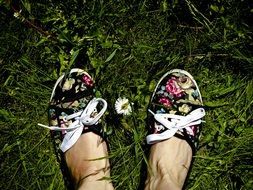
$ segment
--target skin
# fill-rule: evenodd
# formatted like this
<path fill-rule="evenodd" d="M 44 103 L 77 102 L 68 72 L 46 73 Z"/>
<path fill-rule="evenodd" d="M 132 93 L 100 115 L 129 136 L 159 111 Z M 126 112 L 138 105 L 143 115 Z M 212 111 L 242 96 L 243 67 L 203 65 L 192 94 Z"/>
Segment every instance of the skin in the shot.
<path fill-rule="evenodd" d="M 89 132 L 82 135 L 75 144 L 75 145 L 68 150 L 65 154 L 65 158 L 70 171 L 72 175 L 74 181 L 76 185 L 76 189 L 83 190 L 83 189 L 88 190 L 109 190 L 114 189 L 111 182 L 108 180 L 101 180 L 105 177 L 109 179 L 110 177 L 109 161 L 106 157 L 108 156 L 108 152 L 106 142 L 102 141 L 101 137 L 93 133 Z"/>
<path fill-rule="evenodd" d="M 102 141 L 101 137 L 93 133 L 84 133 L 79 139 L 75 145 L 65 153 L 65 158 L 76 185 L 76 189 L 83 190 L 114 190 L 113 186 L 109 179 L 110 179 L 109 159 L 107 159 L 108 153 L 106 143 Z M 192 158 L 192 150 L 186 141 L 173 137 L 169 139 L 152 145 L 150 152 L 149 161 L 150 169 L 145 184 L 145 190 L 177 190 L 182 189 L 188 172 L 189 170 Z M 104 159 L 95 160 L 93 159 L 106 157 Z M 105 177 L 108 179 L 101 179 Z"/>
<path fill-rule="evenodd" d="M 156 144 L 152 145 L 150 152 L 149 160 L 149 164 L 152 171 L 149 171 L 145 185 L 145 190 L 178 190 L 182 189 L 190 167 L 192 158 L 192 152 L 191 148 L 187 142 L 175 137 L 170 138 L 170 139 L 160 142 Z"/>

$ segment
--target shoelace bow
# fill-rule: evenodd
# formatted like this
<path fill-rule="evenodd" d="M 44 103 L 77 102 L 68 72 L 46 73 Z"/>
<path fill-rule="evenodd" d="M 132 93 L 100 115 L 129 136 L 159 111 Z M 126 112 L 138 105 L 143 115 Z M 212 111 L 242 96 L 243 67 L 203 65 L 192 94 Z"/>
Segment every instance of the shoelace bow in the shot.
<path fill-rule="evenodd" d="M 85 109 L 67 116 L 63 118 L 63 121 L 68 121 L 74 119 L 74 122 L 69 125 L 68 127 L 50 126 L 44 125 L 39 123 L 38 125 L 45 128 L 56 131 L 64 131 L 68 132 L 65 135 L 61 145 L 60 144 L 60 149 L 64 152 L 65 152 L 73 146 L 77 141 L 81 135 L 84 127 L 89 126 L 96 125 L 106 110 L 107 108 L 107 103 L 104 99 L 100 98 L 93 98 L 88 104 Z M 93 117 L 91 115 L 96 109 L 99 102 L 101 102 L 103 105 L 102 109 Z"/>
<path fill-rule="evenodd" d="M 185 116 L 170 114 L 156 114 L 150 110 L 148 110 L 154 117 L 157 122 L 158 122 L 167 129 L 167 130 L 162 133 L 158 134 L 151 134 L 146 137 L 147 143 L 149 144 L 153 144 L 159 142 L 163 140 L 168 139 L 175 135 L 175 133 L 179 130 L 183 130 L 181 129 L 185 128 L 189 130 L 189 127 L 194 125 L 198 125 L 202 122 L 204 122 L 200 119 L 203 118 L 205 115 L 205 110 L 202 108 L 198 108 L 191 112 L 187 115 Z M 170 121 L 168 120 L 169 118 L 170 120 Z"/>

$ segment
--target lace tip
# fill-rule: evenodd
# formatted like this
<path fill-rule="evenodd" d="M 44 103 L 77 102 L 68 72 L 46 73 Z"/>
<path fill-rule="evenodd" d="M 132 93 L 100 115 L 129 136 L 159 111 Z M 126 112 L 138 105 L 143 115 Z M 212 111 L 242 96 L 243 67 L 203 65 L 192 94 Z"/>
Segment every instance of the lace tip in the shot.
<path fill-rule="evenodd" d="M 46 126 L 40 123 L 37 123 L 38 127 L 39 126 L 43 127 Z"/>
<path fill-rule="evenodd" d="M 42 127 L 52 130 L 49 126 L 44 125 L 40 123 L 36 124 L 41 127 Z"/>
<path fill-rule="evenodd" d="M 155 113 L 149 109 L 147 110 L 153 115 L 155 115 Z"/>

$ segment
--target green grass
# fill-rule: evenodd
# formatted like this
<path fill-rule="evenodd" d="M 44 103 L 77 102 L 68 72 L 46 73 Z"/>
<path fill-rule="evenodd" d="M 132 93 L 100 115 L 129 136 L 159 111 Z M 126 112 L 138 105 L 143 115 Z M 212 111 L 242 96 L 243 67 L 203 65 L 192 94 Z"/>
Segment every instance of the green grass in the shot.
<path fill-rule="evenodd" d="M 64 185 L 48 132 L 37 126 L 38 122 L 47 124 L 47 105 L 54 82 L 61 73 L 75 66 L 85 69 L 95 78 L 98 94 L 108 101 L 108 112 L 106 116 L 106 126 L 113 131 L 109 137 L 110 149 L 110 159 L 112 167 L 112 180 L 116 189 L 136 189 L 142 184 L 145 162 L 146 110 L 150 96 L 158 79 L 167 71 L 174 68 L 184 69 L 192 73 L 199 85 L 202 93 L 207 114 L 203 128 L 198 151 L 189 178 L 186 183 L 186 189 L 251 189 L 253 185 L 253 132 L 252 128 L 253 100 L 253 91 L 252 22 L 252 8 L 249 1 L 212 1 L 205 3 L 194 1 L 86 1 L 48 1 L 48 3 L 23 1 L 20 5 L 23 17 L 19 19 L 15 18 L 9 5 L 4 2 L 0 3 L 1 14 L 0 49 L 1 78 L 0 95 L 0 146 L 0 168 L 0 189 L 64 189 Z M 118 117 L 113 109 L 117 97 L 128 97 L 133 104 L 133 114 L 128 117 Z M 40 28 L 51 33 L 51 37 L 42 35 L 22 18 L 35 23 Z"/>

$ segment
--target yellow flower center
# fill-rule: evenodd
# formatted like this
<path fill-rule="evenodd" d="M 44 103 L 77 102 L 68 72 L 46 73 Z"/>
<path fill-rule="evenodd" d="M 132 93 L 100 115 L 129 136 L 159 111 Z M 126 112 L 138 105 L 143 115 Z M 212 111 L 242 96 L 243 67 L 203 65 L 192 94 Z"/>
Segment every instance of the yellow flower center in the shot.
<path fill-rule="evenodd" d="M 122 103 L 121 109 L 123 110 L 127 110 L 129 103 L 127 102 L 123 104 Z"/>

